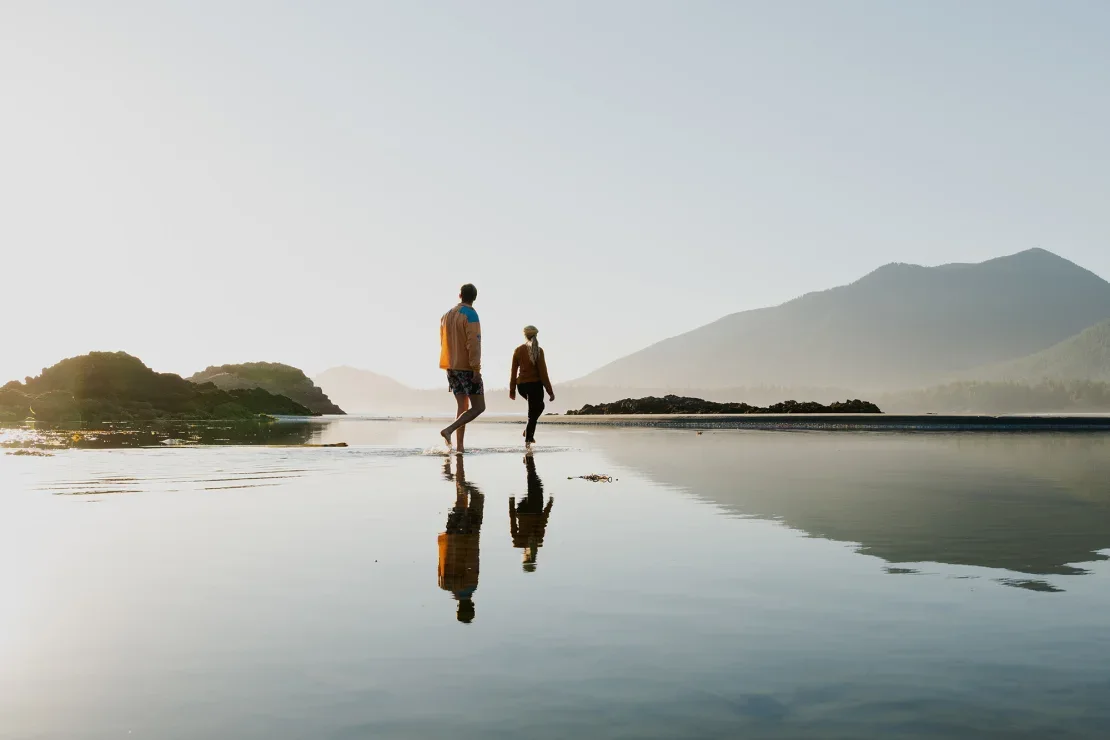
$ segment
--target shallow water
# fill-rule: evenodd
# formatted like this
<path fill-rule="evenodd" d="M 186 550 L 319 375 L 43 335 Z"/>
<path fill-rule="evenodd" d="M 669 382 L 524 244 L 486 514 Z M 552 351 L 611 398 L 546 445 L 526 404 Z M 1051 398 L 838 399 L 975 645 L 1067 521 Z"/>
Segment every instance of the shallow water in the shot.
<path fill-rule="evenodd" d="M 52 457 L 0 456 L 0 738 L 468 738 L 927 737 L 1104 737 L 1110 721 L 1110 445 L 1108 435 L 827 433 L 541 428 L 541 445 L 530 462 L 521 454 L 519 425 L 476 425 L 461 467 L 437 447 L 432 423 L 340 420 L 279 437 L 348 448 L 215 446 L 52 450 Z M 612 483 L 577 479 L 592 472 L 614 477 Z"/>

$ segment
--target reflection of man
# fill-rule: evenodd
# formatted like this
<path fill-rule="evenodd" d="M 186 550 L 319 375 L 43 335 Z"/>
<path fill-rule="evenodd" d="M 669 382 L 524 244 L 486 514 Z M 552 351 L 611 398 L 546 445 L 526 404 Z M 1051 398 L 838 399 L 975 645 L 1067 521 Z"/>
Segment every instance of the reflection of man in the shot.
<path fill-rule="evenodd" d="M 439 561 L 438 572 L 438 581 L 440 588 L 452 592 L 458 603 L 457 618 L 460 622 L 469 623 L 474 619 L 475 611 L 472 597 L 478 585 L 479 569 L 479 537 L 483 514 L 484 496 L 477 488 L 465 480 L 463 456 L 457 455 L 457 474 L 451 474 L 450 458 L 444 465 L 445 478 L 455 481 L 456 491 L 456 501 L 448 516 L 445 531 L 438 536 Z"/>
<path fill-rule="evenodd" d="M 527 474 L 527 495 L 517 506 L 515 497 L 509 497 L 510 530 L 514 547 L 523 549 L 523 569 L 527 572 L 535 572 L 538 547 L 542 546 L 544 536 L 553 502 L 553 496 L 544 507 L 543 484 L 536 472 L 534 458 L 529 455 L 524 458 Z"/>

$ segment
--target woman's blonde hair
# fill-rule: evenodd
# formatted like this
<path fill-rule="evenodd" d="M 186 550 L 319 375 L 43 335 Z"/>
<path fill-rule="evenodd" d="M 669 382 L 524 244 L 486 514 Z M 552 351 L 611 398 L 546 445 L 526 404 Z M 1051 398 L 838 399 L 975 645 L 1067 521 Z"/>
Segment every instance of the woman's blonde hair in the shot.
<path fill-rule="evenodd" d="M 526 339 L 531 359 L 534 365 L 538 365 L 540 352 L 541 351 L 537 336 L 539 331 L 534 325 L 528 325 L 522 330 Z"/>

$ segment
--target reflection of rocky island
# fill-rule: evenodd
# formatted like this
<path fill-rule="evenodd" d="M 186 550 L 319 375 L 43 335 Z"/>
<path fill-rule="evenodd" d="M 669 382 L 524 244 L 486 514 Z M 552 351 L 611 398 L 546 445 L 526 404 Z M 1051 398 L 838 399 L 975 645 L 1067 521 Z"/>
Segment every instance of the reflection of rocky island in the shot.
<path fill-rule="evenodd" d="M 790 400 L 764 407 L 754 406 L 744 403 L 721 403 L 695 398 L 668 395 L 663 397 L 628 398 L 616 402 L 593 405 L 588 404 L 576 411 L 568 411 L 567 415 L 671 414 L 787 414 L 854 413 L 875 414 L 882 413 L 876 404 L 856 399 L 824 405 L 814 401 L 800 402 Z"/>
<path fill-rule="evenodd" d="M 323 390 L 314 384 L 300 369 L 280 363 L 262 362 L 253 362 L 218 366 L 211 366 L 189 378 L 194 383 L 211 382 L 222 390 L 260 389 L 287 397 L 307 408 L 314 414 L 344 414 L 345 412 L 330 400 Z"/>
<path fill-rule="evenodd" d="M 263 415 L 312 415 L 310 410 L 286 397 L 273 394 L 260 388 L 223 390 L 211 384 L 196 384 L 170 373 L 156 373 L 135 357 L 121 352 L 95 352 L 64 360 L 21 383 L 15 380 L 0 388 L 0 420 L 21 421 L 29 417 L 45 422 L 83 422 L 176 419 L 248 419 Z"/>
<path fill-rule="evenodd" d="M 687 489 L 693 494 L 742 515 L 775 520 L 818 537 L 857 543 L 861 552 L 897 564 L 934 562 L 1002 569 L 1028 575 L 1075 574 L 1085 572 L 1075 564 L 1107 558 L 1098 552 L 1110 546 L 1110 438 L 1104 436 L 986 435 L 790 435 L 730 432 L 696 435 L 687 432 L 623 430 L 614 433 L 600 432 L 593 436 L 613 461 L 635 469 L 657 481 Z M 1006 582 L 1030 588 L 1039 581 L 1016 579 Z"/>
<path fill-rule="evenodd" d="M 509 503 L 510 530 L 514 548 L 523 549 L 523 569 L 527 572 L 535 572 L 538 548 L 542 547 L 548 521 L 553 502 L 553 497 L 544 506 L 544 493 L 543 484 L 536 471 L 534 459 L 530 454 L 524 457 L 527 474 L 527 495 L 518 505 L 515 497 L 510 497 Z"/>
<path fill-rule="evenodd" d="M 452 593 L 458 602 L 457 618 L 460 622 L 469 623 L 475 618 L 473 595 L 478 585 L 479 571 L 479 540 L 484 508 L 484 496 L 476 487 L 465 480 L 463 456 L 457 455 L 457 472 L 452 475 L 450 459 L 444 465 L 444 476 L 455 483 L 456 493 L 455 503 L 448 515 L 445 531 L 438 536 L 439 563 L 438 570 L 439 587 Z"/>
<path fill-rule="evenodd" d="M 262 419 L 189 421 L 185 420 L 157 420 L 152 422 L 126 423 L 35 424 L 32 428 L 24 427 L 0 443 L 0 448 L 29 451 L 34 449 L 45 450 L 73 448 L 88 449 L 110 449 L 167 446 L 210 445 L 307 445 L 320 427 L 306 422 Z"/>

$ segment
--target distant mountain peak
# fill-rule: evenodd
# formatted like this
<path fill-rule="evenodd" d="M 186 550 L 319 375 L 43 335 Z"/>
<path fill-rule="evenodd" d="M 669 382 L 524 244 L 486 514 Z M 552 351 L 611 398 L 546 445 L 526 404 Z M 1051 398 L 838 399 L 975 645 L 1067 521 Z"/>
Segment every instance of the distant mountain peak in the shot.
<path fill-rule="evenodd" d="M 1068 265 L 1079 269 L 1083 268 L 1055 253 L 1040 247 L 1034 247 L 1022 251 L 988 260 L 978 264 L 984 266 L 1006 262 L 1036 264 L 1051 264 Z"/>
<path fill-rule="evenodd" d="M 1067 261 L 1065 258 L 1049 250 L 1039 247 L 1032 247 L 1014 254 L 1010 257 L 1031 256 L 1049 257 L 1055 259 Z"/>

